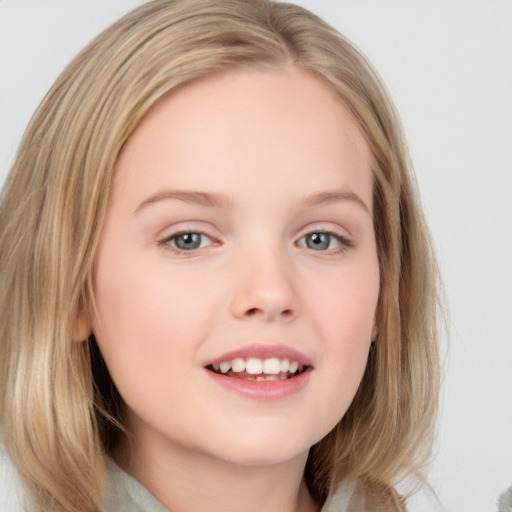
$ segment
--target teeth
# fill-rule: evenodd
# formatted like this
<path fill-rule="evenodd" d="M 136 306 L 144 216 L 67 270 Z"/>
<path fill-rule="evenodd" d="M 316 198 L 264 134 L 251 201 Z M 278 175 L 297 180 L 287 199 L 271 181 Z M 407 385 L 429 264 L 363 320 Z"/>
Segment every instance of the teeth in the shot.
<path fill-rule="evenodd" d="M 263 373 L 268 374 L 274 375 L 278 375 L 281 371 L 280 366 L 280 362 L 278 358 L 270 358 L 272 359 L 268 359 L 264 360 L 263 365 Z"/>
<path fill-rule="evenodd" d="M 292 374 L 296 373 L 299 369 L 302 371 L 302 366 L 296 361 L 290 361 L 288 358 L 280 359 L 276 357 L 265 359 L 250 357 L 246 359 L 242 358 L 236 358 L 231 361 L 223 361 L 218 364 L 212 364 L 213 370 L 226 375 L 231 369 L 233 373 L 240 373 L 245 372 L 250 375 L 259 375 L 258 380 L 271 380 L 286 379 L 288 373 Z M 254 380 L 253 377 L 247 377 L 251 380 Z"/>
<path fill-rule="evenodd" d="M 298 370 L 299 364 L 298 362 L 294 361 L 290 363 L 289 372 L 293 374 L 294 373 Z"/>
<path fill-rule="evenodd" d="M 289 371 L 290 363 L 288 359 L 282 359 L 280 363 L 280 371 L 283 372 L 287 372 Z"/>
<path fill-rule="evenodd" d="M 235 358 L 231 363 L 231 365 L 233 372 L 242 372 L 246 370 L 246 363 L 244 359 L 240 358 Z"/>
<path fill-rule="evenodd" d="M 226 373 L 231 369 L 231 363 L 226 361 L 224 361 L 219 364 L 221 373 L 225 374 Z"/>
<path fill-rule="evenodd" d="M 263 381 L 272 381 L 283 380 L 287 378 L 285 375 L 281 376 L 274 375 L 262 376 L 261 375 L 254 378 L 250 378 L 250 380 Z"/>
<path fill-rule="evenodd" d="M 257 375 L 262 373 L 263 367 L 263 363 L 261 359 L 253 358 L 248 358 L 246 363 L 246 367 L 245 369 L 248 374 L 252 374 Z"/>

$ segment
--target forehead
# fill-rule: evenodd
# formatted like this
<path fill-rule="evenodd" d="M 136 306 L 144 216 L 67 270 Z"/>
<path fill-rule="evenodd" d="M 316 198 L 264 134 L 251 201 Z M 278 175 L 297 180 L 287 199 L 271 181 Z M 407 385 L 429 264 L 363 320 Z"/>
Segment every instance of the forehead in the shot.
<path fill-rule="evenodd" d="M 371 180 L 371 156 L 366 143 L 353 116 L 334 91 L 315 76 L 292 65 L 280 69 L 242 68 L 199 80 L 168 94 L 153 106 L 130 137 L 118 161 L 117 186 L 124 188 L 129 185 L 139 192 L 157 184 L 148 182 L 157 177 L 162 186 L 172 186 L 177 179 L 186 188 L 198 189 L 207 186 L 221 193 L 238 184 L 257 191 L 265 177 L 267 186 L 279 187 L 286 191 L 291 179 L 305 183 L 305 188 L 345 186 L 354 177 L 364 177 L 365 189 Z"/>

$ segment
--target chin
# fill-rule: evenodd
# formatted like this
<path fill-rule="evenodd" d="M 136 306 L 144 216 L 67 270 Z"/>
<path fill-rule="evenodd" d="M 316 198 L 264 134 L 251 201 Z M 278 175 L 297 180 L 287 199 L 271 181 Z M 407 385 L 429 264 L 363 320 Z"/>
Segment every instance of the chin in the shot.
<path fill-rule="evenodd" d="M 306 461 L 309 451 L 309 447 L 302 451 L 284 451 L 278 452 L 274 451 L 250 450 L 243 453 L 223 454 L 222 459 L 226 462 L 235 466 L 248 467 L 265 467 L 274 466 L 287 463 L 302 458 Z"/>
<path fill-rule="evenodd" d="M 238 466 L 268 466 L 282 464 L 300 458 L 304 458 L 304 464 L 307 457 L 310 447 L 315 443 L 304 439 L 299 439 L 294 435 L 280 435 L 272 434 L 262 435 L 262 431 L 257 435 L 231 436 L 223 442 L 216 443 L 215 448 L 216 457 Z"/>

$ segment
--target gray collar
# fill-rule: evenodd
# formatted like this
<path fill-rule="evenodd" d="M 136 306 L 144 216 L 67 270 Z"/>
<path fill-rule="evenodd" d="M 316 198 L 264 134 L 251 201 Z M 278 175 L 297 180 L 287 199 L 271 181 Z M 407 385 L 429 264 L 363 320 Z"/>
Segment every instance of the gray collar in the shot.
<path fill-rule="evenodd" d="M 132 477 L 119 468 L 112 460 L 108 460 L 108 489 L 102 512 L 118 512 L 121 510 L 124 512 L 169 512 L 145 487 Z"/>
<path fill-rule="evenodd" d="M 102 512 L 118 512 L 121 510 L 124 512 L 170 512 L 167 508 L 162 505 L 145 487 L 132 477 L 119 468 L 112 460 L 108 460 L 108 489 Z M 328 498 L 326 502 L 322 508 L 321 512 L 347 512 L 355 509 L 349 508 L 350 503 L 354 490 L 354 484 L 351 482 L 346 482 L 340 486 L 334 494 Z"/>

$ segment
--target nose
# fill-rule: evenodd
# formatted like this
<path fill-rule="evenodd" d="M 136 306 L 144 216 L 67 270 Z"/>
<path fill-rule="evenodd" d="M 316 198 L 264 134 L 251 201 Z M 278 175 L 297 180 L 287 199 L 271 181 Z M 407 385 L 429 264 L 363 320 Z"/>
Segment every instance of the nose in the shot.
<path fill-rule="evenodd" d="M 251 257 L 240 258 L 234 277 L 235 289 L 231 303 L 231 311 L 234 317 L 241 319 L 259 319 L 266 322 L 281 321 L 289 321 L 298 314 L 298 296 L 295 289 L 296 281 L 292 268 L 282 251 L 274 250 L 263 253 L 260 251 Z"/>

